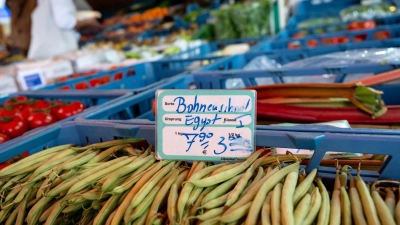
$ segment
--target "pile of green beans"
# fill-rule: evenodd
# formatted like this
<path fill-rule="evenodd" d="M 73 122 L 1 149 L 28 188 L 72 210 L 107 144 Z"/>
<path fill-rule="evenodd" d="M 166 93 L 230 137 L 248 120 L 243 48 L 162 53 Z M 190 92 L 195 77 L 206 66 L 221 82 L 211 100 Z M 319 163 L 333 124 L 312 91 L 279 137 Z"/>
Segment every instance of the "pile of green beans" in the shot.
<path fill-rule="evenodd" d="M 379 183 L 392 181 L 377 181 L 369 187 L 358 174 L 355 179 L 348 171 L 348 166 L 337 170 L 334 188 L 331 195 L 318 177 L 316 168 L 306 175 L 300 168 L 300 159 L 306 156 L 279 155 L 279 156 L 261 155 L 264 151 L 257 151 L 244 162 L 232 164 L 211 164 L 204 162 L 194 162 L 190 165 L 180 161 L 156 160 L 150 148 L 141 150 L 133 148 L 131 144 L 143 140 L 138 138 L 129 138 L 80 147 L 65 145 L 50 148 L 30 156 L 0 171 L 0 197 L 1 203 L 0 224 L 29 224 L 88 224 L 92 225 L 149 224 L 245 224 L 249 225 L 286 224 L 290 225 L 305 224 L 395 224 L 400 222 L 400 206 L 392 189 L 378 187 Z"/>

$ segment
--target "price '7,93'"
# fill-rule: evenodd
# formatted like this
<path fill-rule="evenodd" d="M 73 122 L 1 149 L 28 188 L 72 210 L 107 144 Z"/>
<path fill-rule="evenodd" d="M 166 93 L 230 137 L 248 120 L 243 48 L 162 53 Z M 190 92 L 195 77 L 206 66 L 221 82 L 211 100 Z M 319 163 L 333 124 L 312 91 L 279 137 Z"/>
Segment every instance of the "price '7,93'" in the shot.
<path fill-rule="evenodd" d="M 253 151 L 251 145 L 251 141 L 244 138 L 238 133 L 229 133 L 225 136 L 215 137 L 213 133 L 209 132 L 209 133 L 203 132 L 199 133 L 176 133 L 182 137 L 186 138 L 187 147 L 186 152 L 190 151 L 194 145 L 198 148 L 201 147 L 203 150 L 203 154 L 207 154 L 209 145 L 214 146 L 216 145 L 209 143 L 215 141 L 216 142 L 218 149 L 211 149 L 214 155 L 219 155 L 224 153 L 228 150 L 232 152 L 249 152 Z"/>

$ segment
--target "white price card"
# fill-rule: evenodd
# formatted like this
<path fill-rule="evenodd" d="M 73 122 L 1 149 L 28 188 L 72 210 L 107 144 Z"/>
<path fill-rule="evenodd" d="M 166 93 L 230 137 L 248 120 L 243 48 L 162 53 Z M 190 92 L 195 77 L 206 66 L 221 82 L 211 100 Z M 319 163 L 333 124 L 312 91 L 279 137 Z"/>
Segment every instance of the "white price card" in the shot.
<path fill-rule="evenodd" d="M 256 91 L 252 90 L 160 90 L 156 92 L 157 104 L 156 116 L 157 124 L 157 159 L 182 160 L 211 161 L 239 161 L 244 160 L 250 156 L 254 151 L 255 146 L 256 98 Z"/>
<path fill-rule="evenodd" d="M 46 84 L 46 80 L 42 70 L 40 69 L 33 69 L 29 70 L 19 70 L 17 75 L 17 79 L 20 86 L 22 90 L 27 90 L 42 86 Z"/>

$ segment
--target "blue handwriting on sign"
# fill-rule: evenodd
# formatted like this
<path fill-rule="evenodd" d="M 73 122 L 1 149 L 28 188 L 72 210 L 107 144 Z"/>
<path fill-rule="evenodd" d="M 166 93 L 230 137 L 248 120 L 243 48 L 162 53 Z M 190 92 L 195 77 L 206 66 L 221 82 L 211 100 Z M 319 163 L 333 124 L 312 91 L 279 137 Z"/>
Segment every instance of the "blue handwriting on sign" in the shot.
<path fill-rule="evenodd" d="M 249 152 L 253 151 L 250 140 L 244 138 L 240 136 L 229 136 L 228 138 L 220 135 L 217 145 L 219 149 L 214 149 L 214 155 L 218 155 L 222 154 L 228 150 L 232 152 Z M 200 133 L 181 133 L 186 138 L 188 146 L 187 147 L 186 152 L 190 151 L 194 143 L 198 142 L 203 149 L 206 149 L 210 145 L 210 141 L 213 141 L 214 133 L 209 133 L 202 132 Z"/>
<path fill-rule="evenodd" d="M 250 97 L 244 105 L 239 105 L 237 106 L 232 104 L 232 98 L 228 98 L 228 102 L 218 105 L 216 105 L 208 103 L 199 103 L 198 101 L 198 97 L 199 96 L 195 95 L 193 103 L 188 103 L 186 98 L 181 96 L 179 96 L 174 99 L 174 103 L 177 105 L 176 110 L 177 113 L 188 113 L 209 112 L 216 112 L 223 113 L 236 112 L 240 112 L 248 109 L 249 106 L 251 102 L 251 101 Z"/>
<path fill-rule="evenodd" d="M 220 116 L 219 118 L 217 113 L 214 117 L 215 118 L 211 119 L 205 117 L 188 115 L 186 116 L 185 125 L 188 126 L 193 125 L 193 130 L 197 130 L 201 124 L 201 128 L 200 131 L 204 131 L 203 130 L 207 125 L 211 124 L 215 124 L 216 121 L 221 120 Z"/>

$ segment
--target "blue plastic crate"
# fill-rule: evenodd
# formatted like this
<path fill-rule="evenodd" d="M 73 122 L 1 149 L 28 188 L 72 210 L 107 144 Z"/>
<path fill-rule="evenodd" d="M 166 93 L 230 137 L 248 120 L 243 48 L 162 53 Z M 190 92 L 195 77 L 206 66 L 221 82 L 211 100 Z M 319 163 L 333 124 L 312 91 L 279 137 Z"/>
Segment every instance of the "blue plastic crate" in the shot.
<path fill-rule="evenodd" d="M 303 59 L 307 57 L 316 56 L 343 50 L 336 46 L 336 48 L 324 48 L 313 50 L 296 50 L 277 52 L 252 52 L 233 56 L 222 59 L 214 63 L 192 72 L 198 89 L 212 89 L 229 88 L 232 81 L 241 82 L 246 87 L 270 83 L 288 83 L 299 82 L 292 79 L 297 78 L 306 78 L 310 76 L 319 76 L 327 74 L 331 75 L 331 82 L 345 82 L 357 79 L 359 74 L 376 74 L 392 70 L 399 67 L 399 64 L 387 64 L 383 65 L 376 63 L 348 65 L 344 65 L 327 67 L 316 67 L 302 68 L 259 70 L 242 70 L 251 60 L 258 56 L 265 56 L 276 61 L 281 64 L 285 64 L 292 61 Z"/>
<path fill-rule="evenodd" d="M 245 43 L 251 45 L 249 46 L 253 46 L 257 44 L 262 41 L 266 41 L 270 39 L 266 37 L 256 37 L 254 38 L 243 38 L 237 39 L 223 40 L 204 43 L 196 47 L 190 48 L 187 50 L 183 52 L 169 56 L 165 57 L 165 59 L 188 59 L 198 57 L 207 57 L 212 56 L 214 52 L 223 50 L 226 46 L 233 44 L 238 44 Z"/>
<path fill-rule="evenodd" d="M 334 33 L 339 32 L 352 32 L 348 30 L 348 25 L 352 22 L 338 22 L 340 23 L 336 23 L 327 25 L 321 25 L 315 26 L 308 28 L 288 28 L 280 32 L 276 37 L 276 39 L 280 39 L 291 38 L 297 33 L 306 32 L 306 36 L 311 35 L 318 35 Z M 393 25 L 397 25 L 400 24 L 400 15 L 397 15 L 388 17 L 383 18 L 375 19 L 374 20 L 378 28 L 382 27 L 382 29 L 389 29 L 391 28 L 387 26 Z"/>
<path fill-rule="evenodd" d="M 214 62 L 214 61 L 220 57 L 204 57 L 200 58 L 196 58 L 181 60 L 161 60 L 152 62 L 136 64 L 137 65 L 130 66 L 109 71 L 101 72 L 95 75 L 81 77 L 58 83 L 40 88 L 49 90 L 60 89 L 77 90 L 85 88 L 88 89 L 99 89 L 103 90 L 122 89 L 135 89 L 153 86 L 156 83 L 163 80 L 164 78 L 168 78 L 181 73 L 189 69 L 190 66 L 195 65 L 199 66 Z M 98 85 L 99 80 L 107 81 L 107 83 Z"/>
<path fill-rule="evenodd" d="M 358 5 L 362 2 L 359 0 L 342 0 L 338 1 L 332 0 L 304 0 L 299 3 L 297 9 L 292 17 L 290 17 L 286 27 L 289 29 L 296 29 L 298 24 L 302 22 L 307 20 L 321 18 L 334 17 L 340 20 L 340 11 L 348 7 L 355 5 Z M 375 21 L 378 25 L 388 25 L 395 24 L 399 23 L 399 16 L 390 16 L 388 17 L 376 18 Z M 394 0 L 384 0 L 384 2 L 391 4 L 397 5 L 399 3 Z M 312 4 L 317 3 L 319 4 Z"/>
<path fill-rule="evenodd" d="M 152 107 L 152 102 L 155 97 L 156 90 L 161 89 L 190 89 L 192 84 L 194 84 L 194 80 L 192 76 L 186 73 L 184 73 L 177 76 L 165 80 L 161 84 L 161 82 L 151 88 L 145 88 L 139 93 L 133 96 L 128 97 L 120 101 L 98 107 L 94 107 L 91 109 L 86 110 L 83 114 L 76 118 L 76 120 L 120 120 L 143 119 L 147 119 L 154 120 L 154 116 L 151 111 Z"/>
<path fill-rule="evenodd" d="M 303 38 L 297 38 L 277 39 L 272 41 L 268 41 L 262 42 L 252 48 L 251 51 L 281 50 L 292 49 L 294 48 L 311 49 L 327 48 L 332 47 L 339 46 L 346 49 L 351 48 L 361 48 L 366 47 L 368 48 L 378 46 L 387 46 L 394 47 L 399 46 L 400 34 L 400 25 L 395 25 L 391 26 L 382 26 L 375 28 L 377 29 L 366 30 L 348 31 L 336 32 L 328 34 L 318 35 L 310 35 Z M 337 37 L 348 37 L 347 43 L 333 44 L 326 43 L 330 38 L 334 38 Z M 377 34 L 387 35 L 389 37 L 386 39 L 378 39 Z M 310 46 L 311 42 L 317 46 L 314 47 Z M 364 41 L 356 41 L 361 38 Z"/>
<path fill-rule="evenodd" d="M 341 10 L 351 6 L 354 5 L 360 4 L 362 2 L 359 0 L 307 0 L 300 0 L 294 12 L 294 14 L 298 14 L 302 15 L 312 13 L 316 13 L 316 12 L 327 15 L 328 14 L 338 14 Z"/>
<path fill-rule="evenodd" d="M 400 145 L 400 132 L 391 130 L 357 129 L 350 129 L 334 128 L 329 126 L 313 125 L 300 125 L 295 127 L 275 126 L 257 126 L 256 131 L 256 146 L 265 147 L 277 147 L 293 149 L 305 149 L 314 150 L 314 154 L 305 168 L 307 173 L 315 168 L 319 168 L 319 176 L 326 178 L 331 178 L 335 176 L 334 168 L 328 168 L 319 166 L 322 159 L 326 152 L 331 151 L 372 154 L 384 154 L 389 156 L 382 167 L 378 172 L 370 171 L 362 171 L 361 173 L 367 183 L 379 179 L 392 179 L 399 180 L 398 165 L 400 162 L 400 157 L 398 149 Z M 18 138 L 11 141 L 5 146 L 1 148 L 0 155 L 1 162 L 7 160 L 28 150 L 32 153 L 38 152 L 46 148 L 66 144 L 72 144 L 83 146 L 94 143 L 104 142 L 127 137 L 136 137 L 145 138 L 149 144 L 156 144 L 155 137 L 155 124 L 135 122 L 128 124 L 115 123 L 96 121 L 74 121 L 52 126 L 41 132 L 31 133 L 23 138 Z M 354 169 L 352 173 L 357 172 Z"/>

